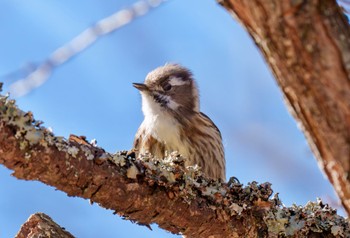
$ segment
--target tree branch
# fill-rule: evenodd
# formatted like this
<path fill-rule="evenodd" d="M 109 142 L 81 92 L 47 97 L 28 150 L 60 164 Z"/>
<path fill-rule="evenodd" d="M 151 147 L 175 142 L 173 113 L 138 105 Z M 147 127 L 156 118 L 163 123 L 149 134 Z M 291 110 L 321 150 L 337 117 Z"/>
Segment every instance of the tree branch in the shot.
<path fill-rule="evenodd" d="M 339 196 L 346 210 L 350 215 L 350 183 L 349 179 L 350 165 L 350 32 L 348 20 L 335 0 L 286 1 L 274 0 L 267 1 L 253 0 L 224 0 L 219 1 L 233 16 L 237 18 L 248 31 L 263 54 L 273 72 L 291 112 L 298 122 L 306 137 L 320 166 L 324 170 Z"/>
<path fill-rule="evenodd" d="M 181 233 L 190 237 L 248 237 L 267 236 L 272 237 L 282 234 L 298 237 L 310 236 L 317 233 L 323 237 L 335 237 L 339 235 L 350 235 L 349 224 L 332 209 L 320 201 L 313 203 L 309 203 L 304 207 L 295 206 L 288 208 L 282 206 L 276 194 L 271 200 L 272 191 L 269 183 L 258 185 L 255 181 L 245 187 L 238 183 L 222 184 L 216 181 L 209 181 L 202 177 L 196 168 L 183 168 L 184 159 L 176 154 L 171 154 L 164 160 L 159 161 L 147 156 L 140 160 L 135 160 L 132 155 L 124 152 L 113 155 L 86 142 L 83 137 L 71 136 L 70 140 L 55 136 L 48 130 L 41 126 L 41 122 L 34 120 L 32 112 L 26 113 L 17 108 L 14 101 L 0 95 L 0 162 L 14 171 L 13 175 L 19 179 L 36 180 L 55 187 L 71 196 L 78 196 L 96 202 L 102 207 L 113 210 L 121 216 L 147 226 L 152 223 L 156 223 L 162 228 L 174 233 Z"/>
<path fill-rule="evenodd" d="M 48 56 L 43 62 L 36 66 L 34 68 L 29 74 L 10 85 L 10 89 L 11 95 L 14 95 L 18 97 L 26 95 L 29 92 L 45 83 L 54 70 L 54 69 L 70 60 L 72 58 L 85 50 L 103 36 L 111 33 L 132 22 L 136 18 L 148 13 L 153 8 L 160 6 L 160 4 L 164 3 L 164 0 L 139 0 L 129 7 L 129 8 L 118 11 L 109 16 L 102 19 L 97 22 L 92 26 L 86 29 L 76 36 L 70 41 L 57 49 Z"/>
<path fill-rule="evenodd" d="M 15 238 L 41 237 L 45 237 L 66 238 L 75 238 L 69 232 L 65 231 L 65 229 L 61 227 L 56 223 L 48 216 L 45 214 L 41 213 L 37 213 L 32 215 L 31 215 L 27 221 L 23 224 L 20 230 L 17 234 Z"/>

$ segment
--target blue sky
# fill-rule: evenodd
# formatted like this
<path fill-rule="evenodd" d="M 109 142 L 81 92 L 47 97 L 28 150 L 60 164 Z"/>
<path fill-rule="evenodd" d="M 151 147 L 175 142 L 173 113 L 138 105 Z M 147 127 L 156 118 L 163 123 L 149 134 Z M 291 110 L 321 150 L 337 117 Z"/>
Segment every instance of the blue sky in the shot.
<path fill-rule="evenodd" d="M 100 38 L 94 45 L 56 69 L 46 83 L 29 94 L 16 100 L 22 110 L 31 110 L 37 119 L 44 121 L 46 127 L 51 127 L 56 135 L 67 137 L 71 134 L 84 135 L 89 139 L 97 139 L 98 145 L 110 152 L 131 148 L 134 135 L 143 118 L 140 95 L 132 86 L 132 82 L 142 82 L 147 72 L 167 62 L 177 62 L 192 70 L 200 88 L 201 108 L 219 127 L 223 135 L 227 164 L 227 177 L 234 176 L 245 184 L 250 181 L 271 182 L 275 192 L 279 192 L 281 200 L 288 206 L 294 203 L 303 205 L 308 201 L 320 197 L 334 206 L 338 202 L 332 188 L 319 169 L 303 135 L 284 105 L 283 98 L 269 70 L 257 48 L 245 31 L 230 15 L 213 0 L 171 0 L 116 32 Z M 0 47 L 0 77 L 45 60 L 51 53 L 97 21 L 135 2 L 128 0 L 111 1 L 85 0 L 83 4 L 77 1 L 59 0 L 0 0 L 0 25 L 2 40 Z M 0 237 L 13 237 L 30 214 L 43 211 L 77 237 L 177 237 L 153 226 L 153 231 L 135 225 L 116 216 L 111 212 L 80 198 L 70 198 L 65 194 L 41 183 L 21 181 L 10 176 L 11 171 L 0 165 Z M 5 92 L 14 78 L 3 77 Z"/>

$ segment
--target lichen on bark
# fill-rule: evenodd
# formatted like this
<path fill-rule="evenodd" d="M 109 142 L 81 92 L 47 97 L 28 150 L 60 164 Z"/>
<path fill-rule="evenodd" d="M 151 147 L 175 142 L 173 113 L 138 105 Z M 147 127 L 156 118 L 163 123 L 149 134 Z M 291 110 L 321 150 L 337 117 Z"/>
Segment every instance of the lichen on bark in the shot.
<path fill-rule="evenodd" d="M 258 236 L 268 237 L 287 236 L 291 234 L 295 237 L 306 237 L 312 234 L 320 234 L 326 237 L 342 237 L 350 236 L 349 227 L 347 221 L 328 206 L 319 201 L 315 203 L 311 202 L 304 207 L 298 206 L 284 207 L 276 194 L 273 197 L 273 192 L 269 183 L 260 184 L 252 182 L 245 186 L 234 180 L 230 183 L 224 183 L 204 178 L 198 168 L 192 167 L 184 168 L 184 158 L 176 153 L 169 154 L 167 158 L 160 160 L 148 155 L 138 159 L 134 158 L 134 154 L 126 151 L 111 154 L 93 144 L 89 144 L 81 137 L 71 136 L 70 140 L 56 136 L 39 122 L 35 120 L 33 114 L 24 112 L 17 107 L 14 101 L 4 96 L 0 96 L 0 163 L 13 170 L 17 178 L 29 180 L 37 180 L 55 187 L 71 196 L 78 196 L 95 202 L 105 208 L 113 210 L 118 214 L 139 224 L 148 226 L 152 223 L 156 223 L 162 228 L 174 233 L 186 235 L 190 237 L 254 237 Z"/>

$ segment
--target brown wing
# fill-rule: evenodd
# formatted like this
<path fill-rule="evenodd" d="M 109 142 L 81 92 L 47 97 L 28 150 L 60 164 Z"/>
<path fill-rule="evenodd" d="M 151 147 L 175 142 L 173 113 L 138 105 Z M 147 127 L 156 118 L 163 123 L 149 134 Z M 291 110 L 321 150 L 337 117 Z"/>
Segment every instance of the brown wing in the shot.
<path fill-rule="evenodd" d="M 202 123 L 204 126 L 208 127 L 206 131 L 207 135 L 204 135 L 204 140 L 207 145 L 206 147 L 200 149 L 198 153 L 200 156 L 199 161 L 202 161 L 198 164 L 202 167 L 203 173 L 212 178 L 220 178 L 225 182 L 225 175 L 226 165 L 223 145 L 222 142 L 222 137 L 220 131 L 211 119 L 203 113 L 200 113 L 200 119 L 198 124 Z M 211 134 L 210 131 L 214 132 L 214 134 Z M 202 159 L 205 158 L 205 160 Z"/>
<path fill-rule="evenodd" d="M 220 130 L 218 128 L 212 120 L 205 114 L 201 112 L 200 111 L 201 116 L 205 117 L 212 125 L 216 129 L 220 136 L 220 138 L 222 138 Z"/>
<path fill-rule="evenodd" d="M 142 146 L 143 136 L 145 133 L 144 128 L 143 130 L 142 125 L 138 130 L 135 136 L 133 144 L 133 150 L 139 150 L 141 146 Z"/>
<path fill-rule="evenodd" d="M 151 136 L 149 135 L 145 135 L 145 130 L 143 126 L 141 125 L 136 134 L 133 145 L 133 149 L 132 149 L 136 154 L 137 157 L 140 153 L 150 153 L 154 156 L 159 158 L 163 158 L 165 154 L 165 147 L 163 143 L 161 143 Z"/>

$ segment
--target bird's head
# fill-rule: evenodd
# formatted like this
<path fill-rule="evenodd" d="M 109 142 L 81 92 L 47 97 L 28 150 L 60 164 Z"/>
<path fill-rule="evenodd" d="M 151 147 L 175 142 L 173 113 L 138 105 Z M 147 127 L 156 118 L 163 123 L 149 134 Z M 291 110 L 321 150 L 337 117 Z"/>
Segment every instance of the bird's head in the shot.
<path fill-rule="evenodd" d="M 147 75 L 144 83 L 133 83 L 134 87 L 140 90 L 142 97 L 143 111 L 146 117 L 149 113 L 154 115 L 165 111 L 178 114 L 185 116 L 190 116 L 194 113 L 199 112 L 199 105 L 198 90 L 195 82 L 192 77 L 192 73 L 187 69 L 177 64 L 165 64 L 167 65 L 156 68 Z"/>

